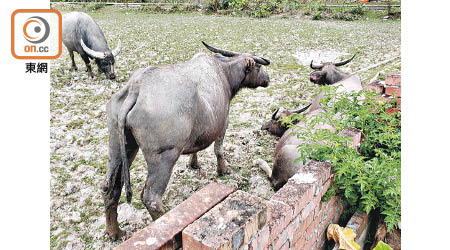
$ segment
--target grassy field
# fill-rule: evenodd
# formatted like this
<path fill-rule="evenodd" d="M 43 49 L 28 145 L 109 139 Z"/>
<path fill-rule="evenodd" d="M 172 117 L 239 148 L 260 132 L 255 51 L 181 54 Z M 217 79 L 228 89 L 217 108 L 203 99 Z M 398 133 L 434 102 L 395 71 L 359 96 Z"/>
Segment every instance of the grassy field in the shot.
<path fill-rule="evenodd" d="M 349 74 L 400 54 L 400 21 L 369 20 L 349 22 L 337 21 L 318 21 L 290 18 L 275 18 L 259 19 L 191 14 L 154 14 L 105 8 L 97 12 L 88 12 L 102 28 L 112 49 L 121 38 L 123 48 L 116 60 L 116 81 L 108 80 L 93 67 L 96 77 L 88 80 L 85 65 L 76 53 L 75 57 L 79 70 L 75 72 L 70 71 L 70 59 L 65 47 L 61 57 L 51 63 L 51 212 L 51 249 L 108 249 L 117 246 L 121 242 L 111 242 L 104 234 L 105 221 L 100 186 L 103 181 L 107 163 L 108 141 L 105 106 L 112 95 L 125 85 L 131 72 L 140 67 L 169 64 L 186 61 L 199 52 L 210 53 L 202 46 L 201 40 L 219 48 L 250 53 L 268 58 L 273 63 L 265 68 L 271 78 L 270 87 L 253 90 L 244 89 L 233 99 L 230 115 L 230 123 L 224 142 L 226 160 L 234 170 L 231 175 L 219 178 L 216 174 L 216 162 L 212 147 L 199 153 L 200 170 L 193 170 L 185 166 L 189 158 L 182 155 L 176 165 L 163 199 L 165 209 L 169 210 L 213 180 L 267 199 L 274 193 L 264 173 L 251 163 L 259 157 L 272 165 L 276 138 L 260 130 L 261 125 L 270 118 L 271 113 L 278 107 L 292 109 L 307 104 L 319 88 L 309 83 L 309 61 L 343 60 L 358 52 L 354 61 L 341 69 Z M 151 219 L 139 198 L 146 176 L 146 164 L 140 152 L 130 172 L 134 196 L 131 205 L 126 204 L 123 195 L 119 209 L 119 222 L 129 237 L 149 223 Z M 365 84 L 378 73 L 381 78 L 388 73 L 401 71 L 400 58 L 389 63 L 360 74 Z"/>

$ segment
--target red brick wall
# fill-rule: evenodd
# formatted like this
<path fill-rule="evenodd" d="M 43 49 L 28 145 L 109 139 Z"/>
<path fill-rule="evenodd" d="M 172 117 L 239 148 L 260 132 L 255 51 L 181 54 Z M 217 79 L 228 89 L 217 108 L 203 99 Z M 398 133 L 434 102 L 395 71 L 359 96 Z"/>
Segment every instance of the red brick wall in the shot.
<path fill-rule="evenodd" d="M 329 224 L 336 223 L 344 210 L 338 197 L 332 197 L 328 202 L 321 202 L 322 197 L 332 182 L 331 168 L 329 164 L 314 161 L 310 161 L 279 190 L 268 202 L 243 191 L 237 191 L 230 195 L 226 199 L 183 230 L 182 236 L 183 240 L 182 245 L 183 249 L 271 249 L 275 250 L 282 249 L 324 249 L 326 238 L 326 230 Z"/>
<path fill-rule="evenodd" d="M 321 202 L 322 197 L 330 185 L 332 180 L 331 173 L 331 165 L 314 161 L 310 161 L 300 172 L 295 175 L 268 201 L 270 214 L 269 217 L 269 241 L 260 246 L 264 249 L 268 247 L 270 249 L 324 249 L 326 240 L 326 230 L 329 224 L 336 223 L 343 211 L 343 207 L 338 197 L 333 197 L 326 202 Z"/>
<path fill-rule="evenodd" d="M 393 97 L 393 96 L 397 97 L 398 102 L 400 105 L 401 99 L 401 75 L 398 73 L 394 73 L 396 74 L 391 74 L 386 76 L 384 83 L 382 82 L 374 82 L 369 84 L 364 87 L 365 90 L 373 90 L 377 93 L 380 94 L 389 99 Z"/>
<path fill-rule="evenodd" d="M 324 249 L 327 225 L 337 222 L 343 210 L 341 203 L 337 197 L 332 197 L 328 202 L 321 202 L 322 197 L 332 182 L 331 168 L 330 164 L 313 161 L 309 161 L 304 168 L 295 175 L 276 193 L 267 201 L 240 190 L 235 192 L 230 188 L 224 185 L 213 183 L 196 193 L 181 204 L 121 244 L 117 249 L 176 249 L 181 247 L 187 249 Z"/>

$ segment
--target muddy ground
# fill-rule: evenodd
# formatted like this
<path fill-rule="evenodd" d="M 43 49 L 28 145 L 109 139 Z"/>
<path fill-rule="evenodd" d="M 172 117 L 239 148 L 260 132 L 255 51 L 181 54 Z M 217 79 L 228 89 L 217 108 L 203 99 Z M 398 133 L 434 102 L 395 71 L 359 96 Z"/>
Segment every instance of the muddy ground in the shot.
<path fill-rule="evenodd" d="M 118 245 L 120 241 L 112 242 L 104 234 L 105 224 L 100 186 L 103 181 L 107 163 L 108 141 L 105 106 L 112 95 L 125 85 L 131 72 L 140 67 L 169 64 L 187 60 L 199 52 L 209 53 L 201 44 L 202 40 L 216 47 L 237 51 L 248 52 L 268 58 L 273 63 L 265 68 L 271 78 L 270 87 L 253 90 L 244 89 L 232 101 L 229 127 L 225 136 L 224 148 L 226 160 L 233 169 L 233 174 L 219 178 L 216 173 L 216 159 L 211 146 L 199 154 L 200 170 L 186 168 L 189 156 L 181 156 L 176 165 L 163 199 L 165 210 L 169 210 L 209 183 L 216 181 L 267 199 L 274 193 L 263 171 L 252 165 L 253 160 L 260 158 L 266 160 L 271 166 L 277 138 L 261 131 L 260 127 L 277 107 L 291 109 L 306 105 L 318 91 L 318 87 L 311 84 L 308 77 L 311 70 L 308 66 L 310 61 L 342 60 L 357 52 L 358 56 L 341 70 L 350 73 L 393 57 L 400 55 L 400 21 L 380 20 L 367 20 L 350 22 L 336 21 L 316 21 L 294 18 L 275 18 L 259 19 L 191 14 L 152 14 L 134 11 L 102 9 L 96 12 L 88 12 L 102 28 L 112 49 L 116 47 L 118 40 L 122 41 L 123 48 L 116 60 L 116 80 L 106 80 L 104 75 L 98 73 L 94 65 L 95 79 L 89 79 L 85 71 L 86 67 L 79 56 L 75 55 L 79 71 L 70 71 L 70 58 L 65 47 L 61 57 L 51 62 L 51 205 L 51 249 L 109 249 Z M 128 232 L 126 238 L 146 226 L 151 219 L 139 198 L 146 176 L 146 164 L 140 151 L 131 168 L 131 178 L 134 196 L 131 205 L 126 204 L 124 194 L 120 200 L 119 215 L 120 226 Z M 401 71 L 400 57 L 390 63 L 361 73 L 365 85 L 379 72 L 380 79 L 384 74 Z"/>

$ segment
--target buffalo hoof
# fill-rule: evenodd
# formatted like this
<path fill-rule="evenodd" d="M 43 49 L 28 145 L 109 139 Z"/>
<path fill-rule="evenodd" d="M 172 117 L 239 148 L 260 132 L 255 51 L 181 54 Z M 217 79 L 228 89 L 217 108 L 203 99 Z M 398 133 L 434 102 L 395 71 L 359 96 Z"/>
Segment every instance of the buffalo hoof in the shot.
<path fill-rule="evenodd" d="M 73 71 L 77 71 L 78 69 L 79 68 L 75 65 L 72 65 L 71 68 Z"/>
<path fill-rule="evenodd" d="M 160 217 L 164 214 L 164 211 L 162 210 L 151 210 L 153 211 L 149 211 L 149 212 L 151 216 L 153 221 L 157 220 Z"/>
<path fill-rule="evenodd" d="M 221 176 L 231 174 L 232 170 L 231 167 L 225 165 L 222 167 L 218 168 L 218 175 Z"/>
<path fill-rule="evenodd" d="M 126 233 L 125 231 L 118 228 L 118 229 L 114 231 L 114 230 L 109 231 L 107 230 L 106 232 L 111 239 L 115 241 L 115 240 L 119 240 L 120 239 L 127 234 Z"/>
<path fill-rule="evenodd" d="M 94 75 L 92 71 L 88 71 L 88 75 L 90 78 L 94 78 Z"/>
<path fill-rule="evenodd" d="M 190 162 L 186 165 L 190 168 L 195 169 L 199 169 L 200 167 L 200 166 L 197 161 L 193 162 L 192 161 Z"/>
<path fill-rule="evenodd" d="M 196 169 L 200 169 L 200 166 L 197 164 L 192 164 L 188 163 L 187 165 L 189 168 Z"/>
<path fill-rule="evenodd" d="M 188 162 L 187 166 L 193 169 L 199 169 L 200 167 L 198 161 L 197 155 L 196 153 L 191 155 L 189 163 Z"/>

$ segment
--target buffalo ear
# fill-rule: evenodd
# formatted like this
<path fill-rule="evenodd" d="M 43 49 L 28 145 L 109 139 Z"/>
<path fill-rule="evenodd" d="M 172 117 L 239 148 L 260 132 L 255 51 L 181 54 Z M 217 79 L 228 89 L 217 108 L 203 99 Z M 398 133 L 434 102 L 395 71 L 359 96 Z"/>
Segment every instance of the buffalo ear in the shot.
<path fill-rule="evenodd" d="M 255 63 L 254 59 L 253 59 L 249 57 L 247 57 L 246 60 L 246 72 L 250 72 L 252 70 L 256 63 Z"/>

